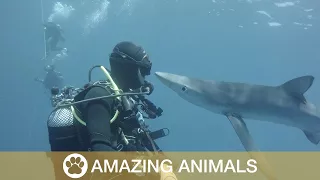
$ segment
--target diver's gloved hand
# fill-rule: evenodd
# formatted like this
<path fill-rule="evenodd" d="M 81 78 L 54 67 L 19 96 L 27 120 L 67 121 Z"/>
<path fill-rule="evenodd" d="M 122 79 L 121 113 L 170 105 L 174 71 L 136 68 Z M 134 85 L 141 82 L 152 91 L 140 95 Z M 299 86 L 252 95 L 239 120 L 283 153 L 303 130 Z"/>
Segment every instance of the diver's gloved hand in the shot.
<path fill-rule="evenodd" d="M 149 117 L 153 119 L 162 115 L 163 111 L 162 108 L 158 107 L 157 107 L 149 100 L 145 98 L 141 100 L 143 102 L 145 109 L 144 109 L 146 113 L 147 113 Z"/>
<path fill-rule="evenodd" d="M 142 88 L 142 91 L 145 92 L 149 92 L 148 95 L 152 94 L 153 90 L 154 92 L 154 88 L 153 84 L 145 80 L 144 84 Z"/>

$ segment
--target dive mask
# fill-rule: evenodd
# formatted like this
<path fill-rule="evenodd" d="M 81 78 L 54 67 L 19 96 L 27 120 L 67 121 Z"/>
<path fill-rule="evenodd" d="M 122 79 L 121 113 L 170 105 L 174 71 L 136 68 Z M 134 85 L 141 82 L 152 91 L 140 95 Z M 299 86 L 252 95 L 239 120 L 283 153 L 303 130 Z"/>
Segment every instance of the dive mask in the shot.
<path fill-rule="evenodd" d="M 119 61 L 123 60 L 125 62 L 137 65 L 139 67 L 141 75 L 144 76 L 150 75 L 151 73 L 152 63 L 149 59 L 148 55 L 145 52 L 145 54 L 141 59 L 137 59 L 130 56 L 125 53 L 121 52 L 118 48 L 115 48 L 113 52 L 110 55 L 110 59 L 118 60 Z"/>

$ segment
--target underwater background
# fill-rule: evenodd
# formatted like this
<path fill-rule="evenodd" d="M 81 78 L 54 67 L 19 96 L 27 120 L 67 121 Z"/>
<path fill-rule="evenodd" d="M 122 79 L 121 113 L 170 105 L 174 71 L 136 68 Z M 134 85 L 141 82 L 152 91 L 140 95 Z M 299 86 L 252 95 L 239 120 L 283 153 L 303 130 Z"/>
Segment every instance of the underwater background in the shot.
<path fill-rule="evenodd" d="M 44 68 L 49 62 L 39 60 L 44 56 L 44 46 L 42 21 L 50 20 L 62 25 L 66 42 L 61 46 L 69 48 L 69 55 L 56 64 L 58 70 L 64 75 L 66 84 L 79 87 L 87 82 L 88 70 L 94 65 L 100 64 L 109 67 L 108 57 L 115 45 L 121 41 L 132 41 L 144 47 L 153 63 L 153 71 L 163 71 L 197 78 L 275 86 L 297 77 L 305 75 L 312 75 L 316 78 L 313 85 L 305 95 L 308 101 L 320 106 L 320 20 L 320 1 L 312 0 L 291 1 L 271 0 L 143 0 L 65 0 L 60 2 L 44 0 L 27 1 L 10 0 L 0 2 L 1 12 L 0 43 L 1 61 L 0 82 L 2 82 L 0 93 L 0 151 L 49 151 L 49 147 L 46 123 L 48 115 L 52 109 L 49 94 L 34 78 L 44 76 Z M 149 98 L 164 110 L 163 117 L 146 122 L 155 130 L 165 127 L 170 128 L 170 135 L 156 141 L 164 151 L 245 151 L 241 143 L 227 118 L 212 113 L 187 102 L 166 87 L 152 74 L 148 79 L 155 85 L 155 91 Z M 282 125 L 244 119 L 258 147 L 264 151 L 319 151 L 320 147 L 309 142 L 301 130 Z M 92 76 L 97 80 L 103 78 L 103 74 L 98 71 Z"/>

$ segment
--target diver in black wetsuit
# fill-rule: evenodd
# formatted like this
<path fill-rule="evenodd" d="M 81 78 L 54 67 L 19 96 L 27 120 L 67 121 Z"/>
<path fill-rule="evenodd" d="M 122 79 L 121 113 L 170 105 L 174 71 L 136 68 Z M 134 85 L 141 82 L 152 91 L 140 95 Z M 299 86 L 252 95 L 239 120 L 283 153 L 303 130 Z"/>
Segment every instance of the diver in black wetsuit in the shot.
<path fill-rule="evenodd" d="M 46 89 L 51 90 L 51 88 L 56 87 L 60 89 L 61 88 L 64 86 L 64 79 L 61 73 L 55 70 L 55 67 L 53 65 L 49 65 L 45 67 L 46 74 L 44 78 L 45 79 L 35 78 L 35 81 L 42 83 Z"/>
<path fill-rule="evenodd" d="M 64 107 L 53 111 L 49 117 L 48 122 L 49 140 L 52 151 L 106 151 L 110 152 L 123 151 L 150 151 L 156 154 L 159 153 L 164 156 L 154 140 L 167 135 L 163 129 L 153 132 L 149 131 L 144 123 L 141 112 L 142 111 L 151 118 L 155 118 L 161 115 L 162 110 L 154 105 L 142 95 L 134 96 L 121 96 L 121 102 L 115 98 L 108 98 L 90 101 L 73 105 L 74 111 L 72 112 L 69 107 Z M 111 77 L 118 86 L 124 92 L 140 92 L 146 90 L 150 95 L 153 90 L 153 86 L 144 79 L 150 74 L 152 64 L 149 60 L 149 58 L 144 49 L 130 42 L 121 42 L 115 46 L 110 56 Z M 114 89 L 110 88 L 110 82 L 102 81 L 87 84 L 81 92 L 74 97 L 74 102 L 110 95 L 116 92 Z M 61 165 L 63 161 L 62 157 L 55 156 L 51 158 L 54 165 L 56 180 L 60 180 L 69 179 L 62 171 Z M 133 174 L 126 175 L 120 177 L 123 178 L 133 180 L 137 179 L 141 180 L 147 179 L 151 176 L 145 176 L 141 177 Z M 175 174 L 162 172 L 154 176 L 162 179 L 167 176 L 171 180 L 176 180 Z M 138 103 L 143 105 L 142 110 L 137 108 Z M 110 179 L 112 175 L 108 173 L 106 179 Z M 115 116 L 117 109 L 120 112 L 118 116 Z M 114 117 L 116 117 L 115 121 L 109 122 Z M 75 114 L 82 119 L 78 119 Z M 107 160 L 107 157 L 102 158 Z M 89 75 L 89 82 L 91 78 Z"/>
<path fill-rule="evenodd" d="M 48 22 L 44 24 L 45 35 L 46 45 L 46 49 L 47 55 L 51 54 L 49 53 L 55 51 L 60 51 L 64 49 L 60 47 L 57 47 L 58 42 L 61 41 L 65 42 L 65 38 L 62 35 L 63 30 L 59 24 L 56 24 L 52 22 Z"/>

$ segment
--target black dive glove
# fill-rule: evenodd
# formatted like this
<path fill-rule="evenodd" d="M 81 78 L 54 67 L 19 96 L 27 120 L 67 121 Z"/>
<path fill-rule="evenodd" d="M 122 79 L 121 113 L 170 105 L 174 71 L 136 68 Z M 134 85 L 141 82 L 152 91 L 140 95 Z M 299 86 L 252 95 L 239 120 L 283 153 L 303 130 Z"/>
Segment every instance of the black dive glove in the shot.
<path fill-rule="evenodd" d="M 152 94 L 153 90 L 154 92 L 154 88 L 153 84 L 145 80 L 144 82 L 144 86 L 143 84 L 141 91 L 142 89 L 142 92 L 148 92 L 147 96 L 148 95 Z"/>

